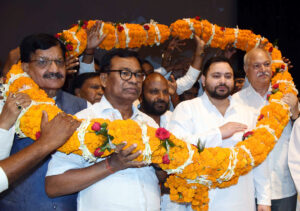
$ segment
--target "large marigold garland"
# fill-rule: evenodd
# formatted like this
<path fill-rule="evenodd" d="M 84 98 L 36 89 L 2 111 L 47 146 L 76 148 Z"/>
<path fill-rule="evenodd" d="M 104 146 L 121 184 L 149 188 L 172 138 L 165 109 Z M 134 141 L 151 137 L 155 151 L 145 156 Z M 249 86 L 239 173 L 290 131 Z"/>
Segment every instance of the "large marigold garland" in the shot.
<path fill-rule="evenodd" d="M 81 120 L 81 125 L 68 141 L 57 150 L 68 154 L 74 153 L 82 156 L 91 162 L 96 161 L 97 157 L 104 157 L 110 155 L 114 150 L 115 146 L 126 140 L 129 146 L 134 143 L 138 144 L 137 150 L 144 152 L 136 160 L 157 164 L 170 175 L 165 185 L 170 188 L 170 198 L 174 201 L 191 203 L 194 210 L 207 210 L 209 201 L 208 190 L 212 188 L 224 188 L 236 184 L 240 176 L 246 174 L 254 167 L 263 162 L 275 144 L 289 120 L 289 106 L 281 101 L 284 94 L 289 93 L 297 94 L 291 75 L 287 71 L 288 67 L 282 60 L 280 51 L 272 46 L 266 39 L 247 30 L 234 29 L 221 27 L 212 24 L 205 20 L 200 21 L 199 18 L 178 20 L 171 25 L 171 32 L 167 26 L 152 22 L 143 26 L 135 24 L 120 24 L 116 25 L 109 23 L 102 24 L 101 33 L 108 34 L 101 47 L 107 50 L 116 47 L 128 47 L 133 48 L 142 45 L 149 45 L 158 44 L 168 39 L 169 35 L 178 36 L 182 39 L 192 38 L 196 34 L 201 36 L 210 46 L 223 48 L 229 43 L 233 43 L 236 47 L 247 51 L 254 47 L 258 46 L 261 41 L 266 41 L 265 49 L 269 51 L 273 59 L 272 68 L 273 75 L 272 82 L 272 93 L 269 97 L 269 104 L 262 108 L 255 129 L 244 134 L 243 140 L 234 147 L 230 148 L 207 148 L 203 150 L 200 146 L 191 145 L 177 138 L 163 128 L 156 129 L 148 126 L 143 121 L 123 120 L 112 121 L 101 119 Z M 55 104 L 53 100 L 48 97 L 21 68 L 21 63 L 13 66 L 7 76 L 6 84 L 2 87 L 5 99 L 9 93 L 23 92 L 28 94 L 32 100 L 31 106 L 22 111 L 16 123 L 16 130 L 19 135 L 29 137 L 35 140 L 39 138 L 42 110 L 47 111 L 50 120 L 61 111 Z M 92 26 L 96 21 L 80 22 L 69 30 L 56 35 L 66 43 L 71 54 L 77 55 L 83 52 L 86 45 L 86 34 L 84 29 Z"/>

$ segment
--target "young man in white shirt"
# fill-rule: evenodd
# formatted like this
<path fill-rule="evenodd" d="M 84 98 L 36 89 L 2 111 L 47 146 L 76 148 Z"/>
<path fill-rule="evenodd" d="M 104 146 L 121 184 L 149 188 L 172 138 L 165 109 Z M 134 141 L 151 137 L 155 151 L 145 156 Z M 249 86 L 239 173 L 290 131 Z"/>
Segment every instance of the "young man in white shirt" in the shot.
<path fill-rule="evenodd" d="M 295 210 L 297 197 L 295 187 L 288 166 L 288 148 L 289 140 L 292 128 L 291 121 L 290 121 L 285 128 L 282 134 L 274 148 L 268 157 L 270 166 L 272 198 L 272 211 L 290 211 Z M 271 67 L 272 59 L 268 52 L 260 48 L 254 48 L 245 55 L 244 60 L 244 69 L 247 77 L 250 83 L 248 87 L 233 95 L 233 98 L 239 102 L 251 107 L 255 111 L 254 116 L 257 118 L 262 107 L 268 104 L 267 96 L 270 92 L 270 82 L 272 75 Z M 297 97 L 292 94 L 288 94 L 281 99 L 291 107 L 292 119 L 296 119 L 299 113 Z"/>
<path fill-rule="evenodd" d="M 251 130 L 255 125 L 255 121 L 251 112 L 248 108 L 234 101 L 230 96 L 234 86 L 233 70 L 228 59 L 221 57 L 214 57 L 207 61 L 203 69 L 203 74 L 201 77 L 201 81 L 205 89 L 205 91 L 203 95 L 192 100 L 182 102 L 176 108 L 171 118 L 168 128 L 174 135 L 196 145 L 200 139 L 202 145 L 206 147 L 233 147 L 237 143 L 242 140 L 243 133 L 247 130 Z M 265 162 L 248 173 L 248 174 L 240 177 L 237 184 L 227 188 L 221 189 L 217 188 L 209 191 L 209 196 L 210 200 L 209 205 L 210 210 L 241 211 L 256 211 L 255 200 L 255 194 L 258 202 L 258 210 L 262 211 L 266 211 L 270 209 L 270 182 L 268 176 L 268 168 L 264 168 Z"/>
<path fill-rule="evenodd" d="M 146 166 L 143 162 L 132 161 L 142 153 L 140 151 L 133 153 L 132 152 L 137 146 L 133 144 L 123 151 L 125 144 L 117 146 L 116 151 L 117 152 L 106 158 L 98 159 L 95 164 L 85 161 L 83 157 L 73 154 L 68 155 L 58 152 L 53 155 L 49 165 L 46 177 L 46 191 L 48 195 L 53 197 L 78 192 L 77 206 L 79 211 L 86 210 L 92 211 L 101 209 L 109 211 L 112 210 L 126 210 L 130 211 L 151 210 L 159 210 L 160 206 L 160 191 L 157 178 L 153 167 Z M 145 75 L 142 70 L 140 62 L 135 52 L 124 50 L 115 50 L 106 54 L 101 61 L 102 65 L 101 82 L 105 89 L 104 94 L 100 102 L 77 114 L 77 118 L 102 118 L 111 120 L 122 119 L 132 119 L 136 121 L 144 121 L 152 127 L 158 127 L 154 120 L 145 114 L 139 111 L 133 106 L 133 102 L 137 99 L 141 92 L 142 85 Z"/>

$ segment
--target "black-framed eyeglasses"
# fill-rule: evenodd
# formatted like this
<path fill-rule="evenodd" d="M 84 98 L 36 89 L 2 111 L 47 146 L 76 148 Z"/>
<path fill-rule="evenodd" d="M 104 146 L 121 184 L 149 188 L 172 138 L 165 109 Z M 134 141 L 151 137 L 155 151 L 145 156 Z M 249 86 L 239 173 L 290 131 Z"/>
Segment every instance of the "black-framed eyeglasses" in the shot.
<path fill-rule="evenodd" d="M 61 68 L 65 66 L 65 61 L 62 59 L 53 59 L 53 60 L 45 58 L 38 58 L 40 59 L 32 60 L 29 62 L 34 62 L 38 67 L 43 68 L 49 67 L 52 63 L 53 62 L 55 63 L 57 67 Z"/>
<path fill-rule="evenodd" d="M 127 81 L 131 79 L 132 77 L 132 75 L 134 75 L 137 81 L 144 81 L 144 80 L 146 76 L 144 72 L 132 72 L 128 70 L 109 70 L 107 71 L 106 72 L 106 73 L 113 72 L 119 72 L 120 76 L 122 80 Z"/>

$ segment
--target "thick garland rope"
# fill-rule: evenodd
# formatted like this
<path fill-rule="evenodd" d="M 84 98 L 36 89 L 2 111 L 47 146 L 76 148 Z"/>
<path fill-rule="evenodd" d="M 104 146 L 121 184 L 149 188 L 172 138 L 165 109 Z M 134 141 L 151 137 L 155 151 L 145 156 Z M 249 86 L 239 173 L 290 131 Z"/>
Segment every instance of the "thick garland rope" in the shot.
<path fill-rule="evenodd" d="M 135 160 L 155 163 L 170 174 L 165 185 L 170 188 L 170 197 L 173 201 L 191 203 L 194 210 L 207 210 L 209 201 L 208 190 L 212 188 L 225 188 L 237 183 L 239 176 L 246 174 L 254 167 L 263 162 L 275 144 L 289 120 L 290 111 L 288 106 L 280 101 L 284 94 L 289 93 L 297 94 L 292 78 L 288 71 L 287 65 L 283 63 L 281 53 L 268 42 L 265 46 L 272 56 L 272 93 L 269 97 L 269 104 L 262 108 L 255 129 L 244 134 L 244 141 L 240 141 L 234 148 L 206 148 L 202 152 L 195 146 L 178 139 L 163 128 L 156 129 L 148 126 L 146 130 L 144 123 L 138 123 L 132 120 L 119 120 L 111 121 L 103 119 L 97 119 L 81 120 L 82 124 L 66 143 L 57 150 L 66 153 L 73 153 L 81 155 L 91 162 L 96 161 L 97 157 L 104 157 L 113 153 L 114 146 L 123 142 L 124 140 L 128 142 L 127 147 L 134 143 L 138 145 L 136 149 L 144 152 Z M 127 31 L 125 36 L 124 26 L 105 23 L 100 30 L 108 35 L 100 47 L 107 49 L 115 47 L 126 47 L 126 39 L 129 47 L 136 47 L 143 44 L 152 45 L 158 42 L 162 42 L 168 38 L 170 33 L 183 39 L 189 39 L 194 33 L 201 36 L 206 42 L 210 40 L 210 46 L 224 48 L 230 42 L 240 49 L 248 51 L 257 45 L 257 39 L 266 40 L 248 30 L 225 28 L 214 25 L 205 20 L 189 19 L 189 21 L 179 20 L 173 23 L 170 28 L 153 22 L 142 26 L 135 24 L 126 24 Z M 42 109 L 47 112 L 50 120 L 62 111 L 53 104 L 53 99 L 48 98 L 47 94 L 37 86 L 31 78 L 26 75 L 25 76 L 20 63 L 11 68 L 7 76 L 6 84 L 2 89 L 5 98 L 10 93 L 22 92 L 28 94 L 34 102 L 18 120 L 17 129 L 27 136 L 35 140 L 39 138 Z M 76 26 L 63 32 L 64 37 L 71 36 L 69 40 L 65 38 L 65 43 L 73 46 L 82 53 L 86 45 L 86 35 L 84 27 L 90 28 L 96 21 L 89 21 L 84 24 L 80 23 Z M 71 40 L 73 36 L 75 31 L 77 39 Z M 72 54 L 71 46 L 67 47 Z M 156 29 L 160 30 L 158 35 Z M 125 37 L 130 35 L 130 39 Z"/>

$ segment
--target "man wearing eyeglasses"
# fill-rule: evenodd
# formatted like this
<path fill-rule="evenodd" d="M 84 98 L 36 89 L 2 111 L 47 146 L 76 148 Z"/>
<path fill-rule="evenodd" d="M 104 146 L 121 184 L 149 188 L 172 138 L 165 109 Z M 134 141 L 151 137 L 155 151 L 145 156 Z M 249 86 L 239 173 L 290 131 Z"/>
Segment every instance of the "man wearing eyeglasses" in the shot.
<path fill-rule="evenodd" d="M 53 98 L 60 109 L 69 114 L 74 114 L 87 107 L 87 102 L 80 98 L 76 97 L 61 90 L 66 78 L 65 57 L 66 50 L 64 45 L 57 40 L 54 36 L 46 34 L 38 34 L 34 35 L 31 35 L 23 39 L 20 46 L 21 60 L 23 70 L 30 75 L 37 85 L 47 93 L 49 97 Z M 11 185 L 7 191 L 3 192 L 0 196 L 0 209 L 3 210 L 17 211 L 22 210 L 56 210 L 67 211 L 76 210 L 76 200 L 77 194 L 51 199 L 46 195 L 44 185 L 45 187 L 44 180 L 50 158 L 50 154 L 37 167 L 32 169 L 28 174 L 23 177 L 17 182 Z M 22 139 L 16 138 L 15 139 L 12 147 L 11 154 L 15 154 L 30 145 L 34 143 L 32 139 L 26 138 Z M 56 134 L 60 137 L 64 134 Z"/>
<path fill-rule="evenodd" d="M 77 202 L 78 202 L 78 211 L 89 210 L 101 210 L 110 211 L 114 210 L 131 211 L 139 211 L 143 210 L 154 211 L 160 210 L 160 191 L 157 178 L 153 167 L 145 166 L 145 163 L 132 161 L 142 153 L 141 151 L 133 152 L 136 147 L 135 143 L 124 150 L 127 139 L 124 144 L 116 146 L 115 153 L 106 158 L 99 158 L 96 163 L 90 163 L 80 156 L 73 154 L 68 155 L 58 152 L 52 155 L 46 178 L 46 192 L 51 197 L 55 197 L 74 193 L 79 191 Z M 104 94 L 100 102 L 94 104 L 90 107 L 76 114 L 77 118 L 102 118 L 111 120 L 124 119 L 122 120 L 131 119 L 138 122 L 144 122 L 153 127 L 158 127 L 154 120 L 133 106 L 133 102 L 139 97 L 145 75 L 141 67 L 141 63 L 137 56 L 136 52 L 118 49 L 107 53 L 103 57 L 101 62 L 103 71 L 100 76 L 101 82 L 104 87 Z"/>

